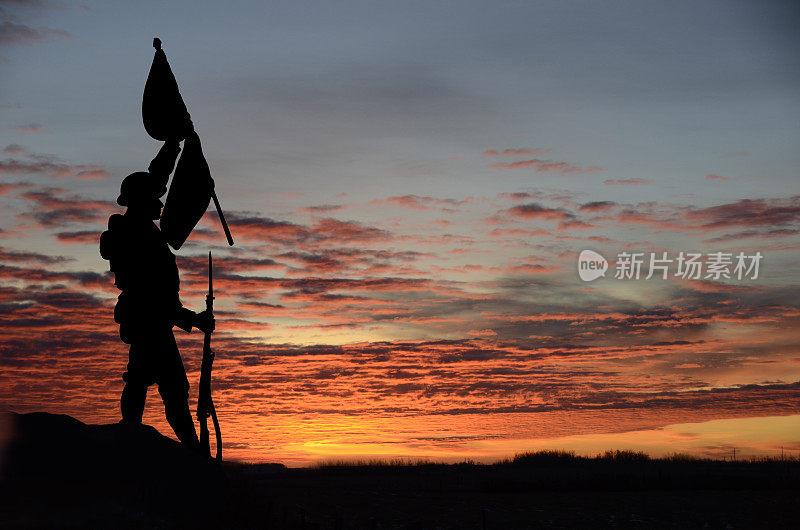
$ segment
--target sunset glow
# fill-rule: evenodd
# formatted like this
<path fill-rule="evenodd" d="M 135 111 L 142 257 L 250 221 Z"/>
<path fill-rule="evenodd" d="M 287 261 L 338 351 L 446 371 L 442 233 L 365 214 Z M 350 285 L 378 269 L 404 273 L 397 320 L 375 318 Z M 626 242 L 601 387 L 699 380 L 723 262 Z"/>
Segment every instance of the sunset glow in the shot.
<path fill-rule="evenodd" d="M 791 43 L 797 41 L 777 6 L 695 7 L 685 17 L 657 4 L 640 9 L 589 9 L 575 22 L 560 1 L 488 10 L 466 3 L 458 11 L 425 4 L 408 14 L 400 5 L 373 5 L 354 27 L 345 12 L 306 12 L 290 5 L 209 12 L 188 29 L 185 12 L 168 6 L 89 2 L 87 6 L 3 5 L 0 46 L 0 303 L 0 411 L 64 413 L 89 423 L 116 423 L 127 355 L 112 314 L 118 291 L 98 246 L 124 176 L 145 168 L 160 147 L 142 128 L 139 106 L 154 35 L 160 35 L 197 128 L 236 244 L 228 248 L 213 205 L 178 254 L 183 305 L 201 311 L 207 285 L 207 252 L 214 254 L 216 310 L 214 398 L 225 435 L 226 459 L 303 466 L 321 460 L 367 458 L 494 461 L 539 448 L 569 449 L 583 455 L 627 447 L 659 456 L 682 452 L 705 456 L 800 454 L 800 156 L 800 72 Z M 681 253 L 763 255 L 757 278 L 682 277 L 674 273 L 647 278 L 650 253 L 675 258 Z M 176 331 L 195 402 L 203 333 Z M 605 276 L 586 283 L 578 277 L 578 255 L 589 248 L 610 262 Z M 644 254 L 641 279 L 616 279 L 619 254 Z M 151 387 L 144 420 L 171 436 L 156 389 Z"/>

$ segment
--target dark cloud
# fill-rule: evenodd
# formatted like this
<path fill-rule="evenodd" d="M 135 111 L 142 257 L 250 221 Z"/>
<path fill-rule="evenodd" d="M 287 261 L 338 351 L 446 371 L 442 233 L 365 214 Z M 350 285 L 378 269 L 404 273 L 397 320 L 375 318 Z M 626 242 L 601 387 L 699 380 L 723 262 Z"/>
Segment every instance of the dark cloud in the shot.
<path fill-rule="evenodd" d="M 326 204 L 322 205 L 318 205 L 305 207 L 300 209 L 299 211 L 305 213 L 311 213 L 315 214 L 341 210 L 347 207 L 344 205 L 335 205 Z"/>
<path fill-rule="evenodd" d="M 29 153 L 20 147 L 11 145 L 5 149 L 3 153 L 22 154 L 28 160 L 21 160 L 10 158 L 0 160 L 0 173 L 23 175 L 44 175 L 56 178 L 64 178 L 71 177 L 83 180 L 93 180 L 106 178 L 109 174 L 102 165 L 87 165 L 83 164 L 73 165 L 64 163 L 54 156 Z"/>
<path fill-rule="evenodd" d="M 49 265 L 61 263 L 74 260 L 72 258 L 61 256 L 52 256 L 31 252 L 10 250 L 0 247 L 0 261 L 5 262 L 32 263 L 37 263 Z"/>
<path fill-rule="evenodd" d="M 501 213 L 527 219 L 534 219 L 557 220 L 562 221 L 574 219 L 574 215 L 562 209 L 547 208 L 536 202 L 527 204 L 516 206 L 502 212 Z"/>
<path fill-rule="evenodd" d="M 7 20 L 0 22 L 0 46 L 7 46 L 33 43 L 48 40 L 60 38 L 73 38 L 69 32 L 62 30 L 46 28 L 35 28 L 21 24 L 17 24 Z"/>
<path fill-rule="evenodd" d="M 42 188 L 22 193 L 18 196 L 30 203 L 33 209 L 19 216 L 23 219 L 36 221 L 41 227 L 50 228 L 71 223 L 83 223 L 104 222 L 113 211 L 119 208 L 116 204 L 108 201 L 89 199 L 76 196 L 66 196 L 67 191 L 56 188 Z"/>
<path fill-rule="evenodd" d="M 579 208 L 580 211 L 589 212 L 599 212 L 611 210 L 617 206 L 617 203 L 610 201 L 594 201 L 582 204 Z"/>
<path fill-rule="evenodd" d="M 55 234 L 56 237 L 59 242 L 67 244 L 85 244 L 98 245 L 101 232 L 100 230 L 82 230 L 84 231 L 59 232 Z"/>
<path fill-rule="evenodd" d="M 354 221 L 343 221 L 331 218 L 316 219 L 312 225 L 304 225 L 286 221 L 279 221 L 268 218 L 242 213 L 232 212 L 225 216 L 231 228 L 239 238 L 251 243 L 263 242 L 292 247 L 312 248 L 322 244 L 348 244 L 390 240 L 392 236 L 390 232 Z M 217 224 L 219 219 L 215 215 L 211 217 Z"/>

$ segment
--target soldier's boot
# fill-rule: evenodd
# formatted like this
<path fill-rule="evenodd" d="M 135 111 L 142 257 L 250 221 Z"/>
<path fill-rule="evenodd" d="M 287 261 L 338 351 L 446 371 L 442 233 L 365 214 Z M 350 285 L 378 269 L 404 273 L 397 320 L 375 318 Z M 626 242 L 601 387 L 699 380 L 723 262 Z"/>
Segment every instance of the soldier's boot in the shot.
<path fill-rule="evenodd" d="M 126 382 L 120 401 L 120 405 L 123 423 L 130 423 L 141 424 L 145 405 L 147 390 L 147 386 L 130 382 Z"/>

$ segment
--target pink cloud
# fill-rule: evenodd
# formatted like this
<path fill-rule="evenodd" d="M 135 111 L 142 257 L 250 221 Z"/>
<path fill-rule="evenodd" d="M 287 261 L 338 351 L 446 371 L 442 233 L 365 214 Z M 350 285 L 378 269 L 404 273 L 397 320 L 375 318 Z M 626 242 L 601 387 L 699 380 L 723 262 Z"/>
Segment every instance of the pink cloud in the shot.
<path fill-rule="evenodd" d="M 507 214 L 517 217 L 529 219 L 564 220 L 570 220 L 574 218 L 573 215 L 561 209 L 556 209 L 544 207 L 537 203 L 530 203 L 528 204 L 516 206 L 501 212 Z"/>
<path fill-rule="evenodd" d="M 11 144 L 4 148 L 3 153 L 6 154 L 19 154 L 24 153 L 26 152 L 25 148 L 17 144 Z"/>
<path fill-rule="evenodd" d="M 118 207 L 114 202 L 90 199 L 77 196 L 65 196 L 66 191 L 55 188 L 45 188 L 37 190 L 24 192 L 19 197 L 32 204 L 32 210 L 19 215 L 20 218 L 34 220 L 43 227 L 53 227 L 72 222 L 81 223 L 104 221 Z"/>
<path fill-rule="evenodd" d="M 425 196 L 425 197 L 414 195 L 406 195 L 404 196 L 395 196 L 384 199 L 377 199 L 370 202 L 373 205 L 393 205 L 420 211 L 432 210 L 438 208 L 447 211 L 453 211 L 453 208 L 473 201 L 471 197 L 463 200 L 447 199 L 442 199 Z"/>
<path fill-rule="evenodd" d="M 537 159 L 531 159 L 513 162 L 495 162 L 489 166 L 498 169 L 519 169 L 530 168 L 538 172 L 553 172 L 561 174 L 576 174 L 597 172 L 604 171 L 604 168 L 597 166 L 584 167 L 580 164 L 571 163 L 562 161 L 556 161 Z"/>
<path fill-rule="evenodd" d="M 0 173 L 15 174 L 32 174 L 45 175 L 56 178 L 64 178 L 73 177 L 83 180 L 103 179 L 110 175 L 102 165 L 87 165 L 83 164 L 71 165 L 62 162 L 52 155 L 29 154 L 22 146 L 12 145 L 5 148 L 4 153 L 16 153 L 23 154 L 27 161 L 10 158 L 0 160 Z"/>
<path fill-rule="evenodd" d="M 629 178 L 627 179 L 619 179 L 615 180 L 611 179 L 603 181 L 605 185 L 631 185 L 633 186 L 638 185 L 648 185 L 654 182 L 651 180 L 640 178 Z"/>
<path fill-rule="evenodd" d="M 714 174 L 707 174 L 705 177 L 706 180 L 721 181 L 731 181 L 730 177 Z"/>
<path fill-rule="evenodd" d="M 0 183 L 0 196 L 6 195 L 14 191 L 21 189 L 29 188 L 31 185 L 27 183 L 21 183 Z"/>

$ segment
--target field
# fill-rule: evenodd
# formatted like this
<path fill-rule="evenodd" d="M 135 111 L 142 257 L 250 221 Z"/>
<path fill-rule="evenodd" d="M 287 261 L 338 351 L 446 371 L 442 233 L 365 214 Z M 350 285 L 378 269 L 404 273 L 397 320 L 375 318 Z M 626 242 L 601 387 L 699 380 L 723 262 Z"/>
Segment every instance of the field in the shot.
<path fill-rule="evenodd" d="M 0 522 L 4 528 L 57 527 L 175 528 L 481 528 L 568 528 L 591 527 L 626 528 L 788 528 L 800 525 L 800 462 L 796 458 L 737 461 L 698 460 L 679 455 L 665 459 L 651 459 L 641 453 L 614 451 L 593 459 L 555 451 L 525 454 L 490 466 L 467 463 L 450 465 L 420 462 L 332 462 L 311 468 L 287 469 L 279 464 L 251 465 L 225 462 L 221 467 L 188 455 L 175 443 L 147 427 L 87 426 L 65 416 L 28 415 L 19 418 L 16 440 L 8 450 L 1 489 Z M 57 448 L 44 432 L 57 433 L 66 448 Z"/>

